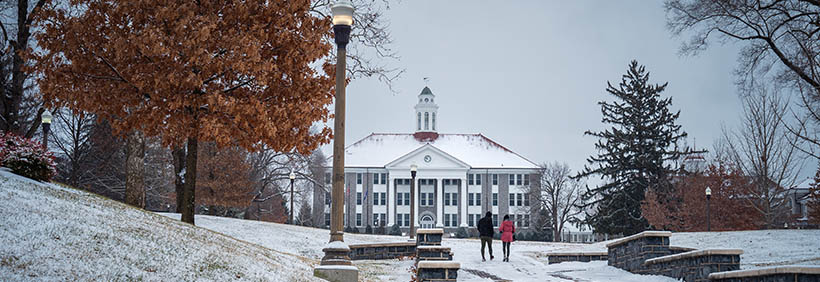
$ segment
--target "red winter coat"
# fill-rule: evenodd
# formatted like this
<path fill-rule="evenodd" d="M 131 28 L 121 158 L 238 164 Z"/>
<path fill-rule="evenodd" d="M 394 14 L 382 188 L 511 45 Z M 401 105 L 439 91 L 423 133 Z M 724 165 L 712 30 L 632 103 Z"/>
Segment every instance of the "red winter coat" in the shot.
<path fill-rule="evenodd" d="M 515 228 L 513 222 L 507 220 L 502 222 L 501 226 L 499 227 L 499 231 L 502 233 L 501 238 L 502 242 L 512 242 L 513 240 L 513 233 L 515 232 Z"/>

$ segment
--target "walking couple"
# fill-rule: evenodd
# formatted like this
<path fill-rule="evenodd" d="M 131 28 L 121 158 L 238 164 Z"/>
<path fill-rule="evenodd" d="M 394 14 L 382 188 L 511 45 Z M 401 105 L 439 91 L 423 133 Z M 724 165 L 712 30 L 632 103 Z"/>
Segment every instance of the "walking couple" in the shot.
<path fill-rule="evenodd" d="M 482 261 L 486 261 L 485 256 L 485 245 L 489 246 L 490 260 L 494 259 L 492 248 L 492 242 L 494 234 L 494 228 L 492 218 L 492 212 L 488 211 L 483 218 L 480 219 L 478 223 L 478 230 L 480 234 Z M 503 261 L 509 262 L 510 249 L 510 245 L 514 240 L 514 236 L 515 228 L 513 223 L 509 219 L 509 215 L 505 215 L 498 232 L 501 232 L 502 248 L 504 257 Z"/>

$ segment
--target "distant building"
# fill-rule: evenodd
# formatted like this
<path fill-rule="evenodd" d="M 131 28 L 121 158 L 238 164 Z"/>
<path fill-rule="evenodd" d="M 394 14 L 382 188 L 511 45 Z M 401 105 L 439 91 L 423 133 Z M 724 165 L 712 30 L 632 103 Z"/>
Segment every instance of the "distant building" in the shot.
<path fill-rule="evenodd" d="M 458 227 L 474 227 L 486 211 L 493 211 L 493 220 L 496 225 L 503 216 L 509 214 L 518 227 L 528 228 L 530 221 L 529 206 L 534 203 L 527 196 L 528 187 L 537 180 L 538 166 L 520 155 L 481 134 L 439 134 L 437 124 L 440 119 L 434 93 L 426 86 L 418 96 L 418 102 L 412 117 L 414 133 L 374 133 L 346 147 L 345 152 L 345 226 L 359 228 L 397 225 L 406 233 L 410 224 L 410 186 L 411 180 L 410 165 L 417 164 L 415 215 L 417 228 L 444 228 L 446 232 L 455 232 Z M 327 167 L 324 186 L 317 186 L 314 192 L 314 210 L 324 210 L 324 222 L 327 227 L 330 223 L 330 204 L 331 168 Z"/>
<path fill-rule="evenodd" d="M 810 224 L 809 221 L 808 215 L 810 211 L 808 205 L 810 198 L 810 186 L 813 182 L 813 178 L 809 178 L 787 190 L 786 193 L 790 215 L 795 219 L 791 222 L 792 228 L 818 228 L 817 224 Z"/>

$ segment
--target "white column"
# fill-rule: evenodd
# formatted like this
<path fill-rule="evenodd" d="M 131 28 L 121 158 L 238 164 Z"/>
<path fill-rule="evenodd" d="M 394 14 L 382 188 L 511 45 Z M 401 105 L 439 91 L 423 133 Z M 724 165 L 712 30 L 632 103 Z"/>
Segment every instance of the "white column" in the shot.
<path fill-rule="evenodd" d="M 444 195 L 443 182 L 441 178 L 437 178 L 436 180 L 437 198 L 437 202 L 436 207 L 437 213 L 436 228 L 442 228 L 444 227 L 443 223 L 444 223 L 443 209 L 444 201 L 443 202 Z"/>
<path fill-rule="evenodd" d="M 388 173 L 387 188 L 386 190 L 387 192 L 386 198 L 387 202 L 387 216 L 386 220 L 387 222 L 385 227 L 388 231 L 395 221 L 395 207 L 394 207 L 396 199 L 395 199 L 393 191 L 395 190 L 392 175 Z"/>
<path fill-rule="evenodd" d="M 462 189 L 461 190 L 460 200 L 461 206 L 461 217 L 460 222 L 461 222 L 460 226 L 463 227 L 468 227 L 467 221 L 468 217 L 468 204 L 467 200 L 468 190 L 466 177 L 462 177 L 464 178 L 460 179 Z"/>

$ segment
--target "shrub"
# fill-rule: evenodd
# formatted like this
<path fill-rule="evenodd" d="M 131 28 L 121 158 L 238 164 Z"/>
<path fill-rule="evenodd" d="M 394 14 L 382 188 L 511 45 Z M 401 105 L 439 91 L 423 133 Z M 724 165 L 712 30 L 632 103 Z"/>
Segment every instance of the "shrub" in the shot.
<path fill-rule="evenodd" d="M 0 133 L 0 164 L 5 167 L 9 168 L 13 173 L 26 177 L 40 181 L 49 181 L 56 173 L 54 162 L 54 157 L 51 153 L 44 149 L 40 142 L 26 138 L 20 137 L 12 134 Z"/>
<path fill-rule="evenodd" d="M 400 227 L 396 224 L 393 224 L 389 232 L 389 235 L 401 236 L 402 234 Z"/>
<path fill-rule="evenodd" d="M 367 225 L 365 229 L 365 233 L 368 234 L 373 234 L 373 230 L 371 226 L 372 225 Z"/>
<path fill-rule="evenodd" d="M 459 227 L 456 232 L 455 235 L 456 238 L 468 238 L 469 236 L 467 229 L 467 227 Z"/>

